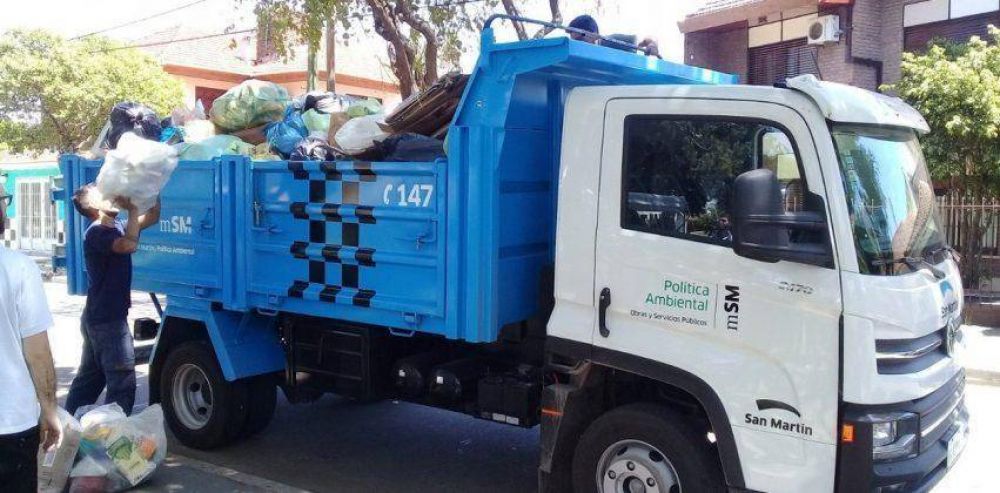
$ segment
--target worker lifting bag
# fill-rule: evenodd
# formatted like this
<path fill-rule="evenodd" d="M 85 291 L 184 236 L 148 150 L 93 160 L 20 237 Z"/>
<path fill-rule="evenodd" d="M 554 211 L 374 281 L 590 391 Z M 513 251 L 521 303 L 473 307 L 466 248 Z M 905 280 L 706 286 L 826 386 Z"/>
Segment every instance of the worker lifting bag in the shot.
<path fill-rule="evenodd" d="M 121 138 L 117 148 L 108 152 L 96 180 L 97 189 L 105 199 L 112 200 L 117 197 L 125 197 L 130 199 L 141 214 L 155 206 L 156 200 L 178 163 L 177 152 L 174 148 L 168 145 L 143 139 L 131 133 L 126 133 Z"/>

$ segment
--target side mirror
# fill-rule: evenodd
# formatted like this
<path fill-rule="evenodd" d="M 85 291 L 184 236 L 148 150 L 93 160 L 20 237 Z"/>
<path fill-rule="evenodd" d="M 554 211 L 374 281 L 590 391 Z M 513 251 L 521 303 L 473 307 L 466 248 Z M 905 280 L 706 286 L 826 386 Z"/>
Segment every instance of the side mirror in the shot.
<path fill-rule="evenodd" d="M 780 185 L 774 172 L 767 169 L 758 169 L 742 173 L 736 178 L 734 186 L 733 223 L 732 230 L 734 251 L 737 255 L 767 262 L 776 262 L 782 260 L 828 267 L 833 265 L 826 220 L 824 214 L 812 212 L 785 212 Z M 822 240 L 815 242 L 792 242 L 791 237 L 798 232 L 805 235 L 809 231 L 818 231 Z"/>

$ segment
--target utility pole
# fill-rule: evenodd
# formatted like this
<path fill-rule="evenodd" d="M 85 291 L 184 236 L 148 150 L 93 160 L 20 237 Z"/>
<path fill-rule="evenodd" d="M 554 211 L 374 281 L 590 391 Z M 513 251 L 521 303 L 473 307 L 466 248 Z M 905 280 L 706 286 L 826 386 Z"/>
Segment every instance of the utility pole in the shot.
<path fill-rule="evenodd" d="M 336 43 L 336 28 L 335 30 L 336 16 L 334 11 L 327 21 L 325 33 L 326 45 L 326 71 L 327 75 L 326 79 L 326 90 L 332 93 L 336 93 L 336 65 L 335 61 Z"/>

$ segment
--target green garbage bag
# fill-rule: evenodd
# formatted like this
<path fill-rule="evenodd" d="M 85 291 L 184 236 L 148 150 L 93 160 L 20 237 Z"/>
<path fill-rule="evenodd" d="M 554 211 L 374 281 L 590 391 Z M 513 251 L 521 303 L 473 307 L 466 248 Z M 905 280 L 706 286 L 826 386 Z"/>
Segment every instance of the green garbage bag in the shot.
<path fill-rule="evenodd" d="M 217 135 L 208 138 L 197 143 L 182 143 L 174 146 L 179 152 L 179 160 L 206 161 L 224 155 L 253 155 L 254 146 L 243 141 L 237 137 L 230 135 Z"/>
<path fill-rule="evenodd" d="M 232 88 L 214 101 L 210 113 L 211 120 L 219 127 L 227 131 L 236 131 L 254 127 L 282 119 L 287 105 L 290 100 L 289 94 L 285 88 L 274 83 L 257 80 L 247 80 Z"/>
<path fill-rule="evenodd" d="M 316 132 L 325 135 L 329 132 L 330 122 L 330 114 L 323 114 L 311 109 L 302 113 L 302 118 L 306 127 L 310 133 Z"/>
<path fill-rule="evenodd" d="M 346 112 L 349 117 L 354 118 L 377 114 L 382 112 L 381 104 L 375 98 L 370 98 L 353 102 L 348 108 Z"/>

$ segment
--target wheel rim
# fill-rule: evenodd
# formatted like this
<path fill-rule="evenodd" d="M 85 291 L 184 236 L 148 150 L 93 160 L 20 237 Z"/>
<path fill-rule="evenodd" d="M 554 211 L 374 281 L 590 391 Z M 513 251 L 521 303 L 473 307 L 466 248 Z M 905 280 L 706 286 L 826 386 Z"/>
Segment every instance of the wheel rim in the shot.
<path fill-rule="evenodd" d="M 214 404 L 212 388 L 207 376 L 201 368 L 192 364 L 184 364 L 178 370 L 173 378 L 172 387 L 173 407 L 176 415 L 181 424 L 190 429 L 196 430 L 205 426 L 211 418 Z"/>
<path fill-rule="evenodd" d="M 675 469 L 665 455 L 654 446 L 639 440 L 622 440 L 608 447 L 602 455 L 598 464 L 596 480 L 599 489 L 604 493 L 677 493 L 681 491 L 678 476 Z"/>

